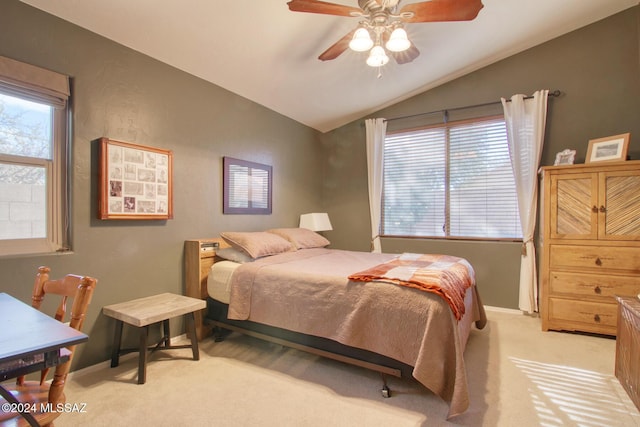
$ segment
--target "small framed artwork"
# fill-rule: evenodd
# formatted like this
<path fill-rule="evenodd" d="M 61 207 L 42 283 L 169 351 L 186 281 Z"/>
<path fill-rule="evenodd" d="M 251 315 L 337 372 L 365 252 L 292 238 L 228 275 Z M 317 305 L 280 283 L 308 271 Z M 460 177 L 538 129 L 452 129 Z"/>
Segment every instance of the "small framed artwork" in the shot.
<path fill-rule="evenodd" d="M 99 156 L 99 190 L 98 219 L 164 220 L 173 218 L 172 191 L 172 151 L 164 150 L 141 145 L 101 138 Z"/>
<path fill-rule="evenodd" d="M 241 160 L 229 157 L 223 157 L 223 214 L 272 214 L 272 166 Z"/>
<path fill-rule="evenodd" d="M 630 133 L 623 133 L 625 134 L 616 135 L 597 139 L 593 139 L 589 141 L 588 149 L 585 163 L 602 162 L 616 162 L 625 161 L 626 159 L 630 137 Z"/>
<path fill-rule="evenodd" d="M 566 149 L 556 154 L 554 165 L 570 165 L 574 164 L 576 152 L 576 150 L 574 150 Z"/>

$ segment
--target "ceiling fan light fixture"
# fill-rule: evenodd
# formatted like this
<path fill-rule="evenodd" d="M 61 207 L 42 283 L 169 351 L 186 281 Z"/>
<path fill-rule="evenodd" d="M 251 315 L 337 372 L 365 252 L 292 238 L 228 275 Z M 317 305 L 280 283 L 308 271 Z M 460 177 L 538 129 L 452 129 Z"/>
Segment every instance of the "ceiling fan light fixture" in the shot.
<path fill-rule="evenodd" d="M 407 50 L 411 46 L 411 42 L 408 39 L 406 31 L 402 28 L 395 28 L 385 46 L 389 50 L 393 52 L 401 52 Z"/>
<path fill-rule="evenodd" d="M 372 48 L 374 44 L 367 29 L 362 27 L 361 27 L 356 30 L 352 39 L 349 43 L 349 48 L 355 51 L 362 52 L 366 51 Z"/>
<path fill-rule="evenodd" d="M 376 45 L 371 49 L 370 54 L 366 61 L 367 65 L 374 67 L 379 67 L 383 66 L 388 63 L 389 59 L 381 45 Z"/>

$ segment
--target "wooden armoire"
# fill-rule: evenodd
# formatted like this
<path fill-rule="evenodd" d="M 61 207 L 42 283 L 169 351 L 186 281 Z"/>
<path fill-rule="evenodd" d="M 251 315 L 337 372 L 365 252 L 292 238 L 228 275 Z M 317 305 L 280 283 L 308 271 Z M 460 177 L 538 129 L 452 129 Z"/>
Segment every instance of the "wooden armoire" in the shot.
<path fill-rule="evenodd" d="M 595 163 L 576 165 L 542 167 L 542 198 L 541 313 L 543 330 L 564 330 L 616 335 L 617 305 L 614 295 L 634 296 L 640 293 L 640 160 L 611 163 Z"/>

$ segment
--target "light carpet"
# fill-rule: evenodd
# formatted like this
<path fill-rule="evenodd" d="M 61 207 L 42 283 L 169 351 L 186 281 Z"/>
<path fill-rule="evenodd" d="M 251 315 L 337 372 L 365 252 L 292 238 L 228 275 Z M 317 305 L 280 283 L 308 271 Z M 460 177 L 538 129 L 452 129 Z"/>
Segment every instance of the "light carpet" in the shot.
<path fill-rule="evenodd" d="M 65 389 L 68 402 L 84 404 L 85 413 L 64 413 L 56 422 L 56 427 L 129 425 L 146 426 L 449 426 L 635 426 L 640 425 L 640 414 L 614 375 L 615 339 L 556 332 L 541 332 L 539 319 L 515 313 L 489 310 L 486 329 L 472 331 L 465 354 L 471 404 L 468 412 L 446 421 L 447 405 L 415 381 L 393 378 L 387 379 L 393 395 L 387 399 L 381 396 L 381 378 L 377 373 L 236 334 L 217 344 L 208 338 L 200 344 L 201 361 L 192 361 L 190 350 L 157 351 L 148 365 L 146 385 L 137 385 L 137 358 L 133 355 L 123 358 L 119 367 L 110 369 L 108 362 L 73 373 Z"/>

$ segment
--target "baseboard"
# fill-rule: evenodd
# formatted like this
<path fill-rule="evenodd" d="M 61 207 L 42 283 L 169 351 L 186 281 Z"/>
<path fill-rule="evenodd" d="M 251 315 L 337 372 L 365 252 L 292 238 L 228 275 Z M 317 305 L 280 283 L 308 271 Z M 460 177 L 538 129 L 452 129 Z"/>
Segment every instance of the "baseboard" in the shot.
<path fill-rule="evenodd" d="M 504 308 L 502 307 L 488 306 L 484 305 L 485 311 L 489 311 L 506 313 L 513 314 L 522 315 L 526 314 L 523 311 L 515 309 Z"/>

